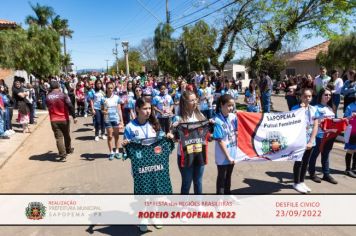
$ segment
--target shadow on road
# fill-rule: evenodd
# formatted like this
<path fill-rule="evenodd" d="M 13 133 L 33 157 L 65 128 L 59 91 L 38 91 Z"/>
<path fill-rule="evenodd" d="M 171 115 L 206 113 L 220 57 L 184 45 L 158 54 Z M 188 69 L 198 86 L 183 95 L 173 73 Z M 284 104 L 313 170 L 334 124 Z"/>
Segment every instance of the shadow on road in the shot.
<path fill-rule="evenodd" d="M 29 160 L 42 161 L 47 161 L 58 162 L 60 161 L 56 159 L 59 158 L 57 153 L 54 153 L 51 151 L 48 152 L 43 154 L 30 156 L 29 159 Z"/>
<path fill-rule="evenodd" d="M 73 132 L 85 132 L 93 130 L 90 128 L 80 128 L 75 131 Z"/>
<path fill-rule="evenodd" d="M 82 141 L 87 141 L 92 140 L 93 141 L 94 140 L 94 136 L 82 136 L 80 137 L 76 137 L 75 139 Z"/>
<path fill-rule="evenodd" d="M 345 175 L 345 171 L 341 170 L 331 169 L 330 167 L 330 174 Z M 322 168 L 320 167 L 316 167 L 316 171 L 321 173 L 321 175 L 323 175 L 322 172 Z"/>
<path fill-rule="evenodd" d="M 152 232 L 150 230 L 144 233 L 140 232 L 137 226 L 133 225 L 129 225 L 127 226 L 107 226 L 102 228 L 98 228 L 102 226 L 89 226 L 87 230 L 86 228 L 86 232 L 89 234 L 93 234 L 95 232 L 99 232 L 106 235 L 126 235 L 130 236 L 130 235 L 134 236 L 139 235 L 144 235 L 144 234 Z M 95 229 L 95 227 L 97 228 L 99 229 Z"/>
<path fill-rule="evenodd" d="M 293 174 L 291 169 L 291 172 L 277 172 L 269 171 L 265 172 L 268 176 L 277 178 L 278 179 L 278 183 L 293 183 Z"/>
<path fill-rule="evenodd" d="M 230 192 L 233 194 L 269 194 L 277 192 L 279 192 L 283 189 L 288 189 L 292 188 L 292 185 L 288 184 L 289 185 L 285 185 L 280 183 L 271 182 L 255 179 L 251 179 L 245 178 L 243 182 L 249 185 L 249 187 L 242 188 L 233 190 Z"/>
<path fill-rule="evenodd" d="M 84 153 L 86 154 L 81 154 L 81 157 L 86 159 L 81 159 L 83 160 L 92 161 L 99 158 L 108 158 L 107 154 L 99 153 Z"/>

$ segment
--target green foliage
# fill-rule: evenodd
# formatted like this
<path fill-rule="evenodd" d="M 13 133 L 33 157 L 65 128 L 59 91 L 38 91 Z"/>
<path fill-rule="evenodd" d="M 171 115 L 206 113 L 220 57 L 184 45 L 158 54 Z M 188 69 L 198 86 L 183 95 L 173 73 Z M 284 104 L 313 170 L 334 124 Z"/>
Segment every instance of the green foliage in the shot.
<path fill-rule="evenodd" d="M 185 48 L 184 55 L 188 60 L 190 71 L 201 71 L 205 70 L 205 71 L 209 70 L 209 57 L 213 48 L 216 38 L 216 30 L 209 27 L 209 25 L 203 21 L 198 21 L 194 26 L 190 27 L 185 27 L 182 34 L 181 39 Z"/>
<path fill-rule="evenodd" d="M 140 73 L 144 64 L 144 62 L 142 61 L 140 52 L 135 50 L 134 50 L 127 52 L 129 53 L 128 57 L 129 61 L 129 66 L 130 74 L 132 74 L 135 72 Z M 125 74 L 126 72 L 126 62 L 124 57 L 118 60 L 119 70 L 119 74 L 122 70 Z M 116 64 L 113 64 L 109 71 L 111 74 L 115 74 L 116 72 Z"/>
<path fill-rule="evenodd" d="M 60 52 L 59 34 L 53 30 L 39 27 L 36 25 L 31 25 L 28 30 L 19 29 L 13 30 L 0 31 L 0 65 L 5 68 L 12 68 L 26 71 L 40 77 L 43 77 L 51 75 L 58 74 L 61 63 Z"/>
<path fill-rule="evenodd" d="M 27 16 L 26 20 L 26 23 L 30 25 L 35 24 L 41 27 L 48 27 L 50 22 L 50 18 L 55 14 L 53 8 L 48 6 L 42 6 L 38 3 L 35 5 L 34 5 L 30 3 L 30 7 L 31 7 L 35 14 L 34 16 Z"/>
<path fill-rule="evenodd" d="M 326 53 L 320 52 L 317 56 L 317 62 L 319 65 L 323 65 L 330 69 L 341 68 L 345 70 L 353 68 L 356 68 L 356 32 L 354 32 L 349 35 L 343 36 L 338 37 L 332 40 L 328 48 L 328 52 Z"/>
<path fill-rule="evenodd" d="M 177 40 L 172 39 L 173 28 L 168 24 L 164 24 L 160 23 L 155 30 L 154 41 L 154 46 L 158 62 L 159 70 L 174 75 L 179 75 L 178 67 L 177 67 L 179 59 L 178 57 L 177 48 L 178 44 Z"/>

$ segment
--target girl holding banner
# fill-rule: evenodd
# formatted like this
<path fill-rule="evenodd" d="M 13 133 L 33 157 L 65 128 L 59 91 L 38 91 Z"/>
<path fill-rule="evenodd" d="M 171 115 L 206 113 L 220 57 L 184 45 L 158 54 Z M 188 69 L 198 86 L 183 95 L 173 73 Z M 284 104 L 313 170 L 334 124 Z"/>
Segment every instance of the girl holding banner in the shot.
<path fill-rule="evenodd" d="M 213 136 L 216 141 L 215 150 L 215 161 L 217 165 L 218 173 L 216 184 L 216 194 L 231 194 L 231 177 L 233 170 L 237 157 L 237 115 L 232 113 L 235 107 L 235 102 L 233 97 L 228 94 L 220 96 L 217 102 L 216 111 L 214 130 Z"/>
<path fill-rule="evenodd" d="M 347 106 L 344 116 L 344 117 L 349 119 L 349 125 L 346 132 L 345 133 L 345 147 L 346 151 L 347 151 L 345 156 L 346 168 L 345 174 L 351 177 L 356 178 L 356 151 L 355 153 L 356 147 L 356 101 Z M 351 159 L 352 157 L 352 163 L 352 169 L 351 166 Z"/>
<path fill-rule="evenodd" d="M 337 181 L 330 175 L 329 162 L 329 155 L 334 143 L 335 139 L 330 139 L 324 146 L 323 150 L 321 150 L 321 146 L 325 132 L 335 132 L 332 130 L 327 130 L 323 131 L 323 130 L 319 125 L 318 131 L 316 138 L 316 145 L 312 152 L 309 163 L 309 172 L 311 180 L 317 183 L 321 183 L 321 179 L 315 174 L 315 167 L 317 158 L 321 152 L 322 171 L 324 175 L 322 179 L 330 183 L 337 184 Z M 319 120 L 319 124 L 326 118 L 332 118 L 330 119 L 336 118 L 332 108 L 327 105 L 331 98 L 332 93 L 329 88 L 322 88 L 318 94 L 317 101 L 316 110 L 316 116 L 315 118 Z"/>
<path fill-rule="evenodd" d="M 318 131 L 318 121 L 316 118 L 316 108 L 310 105 L 312 100 L 312 96 L 313 90 L 309 88 L 305 88 L 301 90 L 301 99 L 302 103 L 293 107 L 292 106 L 292 110 L 296 110 L 301 108 L 305 110 L 306 118 L 306 132 L 307 136 L 306 140 L 307 142 L 306 149 L 304 153 L 301 161 L 295 161 L 293 169 L 294 178 L 294 182 L 293 187 L 297 192 L 304 193 L 311 192 L 311 189 L 304 183 L 304 179 L 306 174 L 307 168 L 310 158 L 310 157 L 315 145 L 315 138 Z"/>

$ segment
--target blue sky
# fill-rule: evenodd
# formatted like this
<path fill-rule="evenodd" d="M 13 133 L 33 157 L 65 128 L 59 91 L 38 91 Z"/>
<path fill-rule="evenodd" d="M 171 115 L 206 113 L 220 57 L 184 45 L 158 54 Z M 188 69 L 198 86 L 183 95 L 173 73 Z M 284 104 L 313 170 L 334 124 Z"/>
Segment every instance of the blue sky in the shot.
<path fill-rule="evenodd" d="M 137 46 L 143 38 L 153 37 L 154 30 L 158 23 L 157 18 L 165 22 L 165 0 L 39 0 L 37 1 L 30 1 L 34 4 L 38 3 L 53 7 L 56 13 L 62 17 L 68 19 L 70 27 L 74 32 L 72 39 L 67 40 L 67 50 L 72 56 L 74 67 L 78 69 L 91 68 L 106 68 L 106 59 L 110 60 L 109 65 L 114 62 L 114 55 L 111 53 L 114 46 L 113 36 L 120 38 L 119 53 L 119 57 L 123 56 L 121 41 L 129 40 L 130 46 Z M 26 16 L 34 14 L 27 0 L 1 0 L 0 19 L 4 19 L 14 21 L 26 27 L 24 21 Z M 176 19 L 195 11 L 211 3 L 215 2 L 215 0 L 169 0 L 169 8 L 171 11 L 171 19 Z M 176 27 L 195 19 L 224 5 L 228 0 L 222 0 L 222 1 L 212 5 L 203 11 L 189 17 L 174 22 L 173 26 Z M 299 49 L 304 49 L 324 41 L 322 38 L 315 38 L 308 40 L 302 40 Z M 205 19 L 211 23 L 222 14 L 218 12 Z M 142 2 L 156 17 L 153 16 L 138 3 Z M 240 53 L 237 57 L 241 57 Z"/>

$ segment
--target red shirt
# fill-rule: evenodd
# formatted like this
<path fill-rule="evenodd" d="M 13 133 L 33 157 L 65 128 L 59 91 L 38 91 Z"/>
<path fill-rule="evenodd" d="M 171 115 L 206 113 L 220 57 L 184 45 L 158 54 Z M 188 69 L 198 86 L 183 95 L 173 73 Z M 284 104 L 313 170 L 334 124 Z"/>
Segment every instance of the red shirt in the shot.
<path fill-rule="evenodd" d="M 46 102 L 48 109 L 50 117 L 51 122 L 58 121 L 68 121 L 69 119 L 69 111 L 73 117 L 75 119 L 75 115 L 74 110 L 69 97 L 65 94 L 59 91 L 53 90 L 55 91 L 53 91 L 47 95 Z"/>

